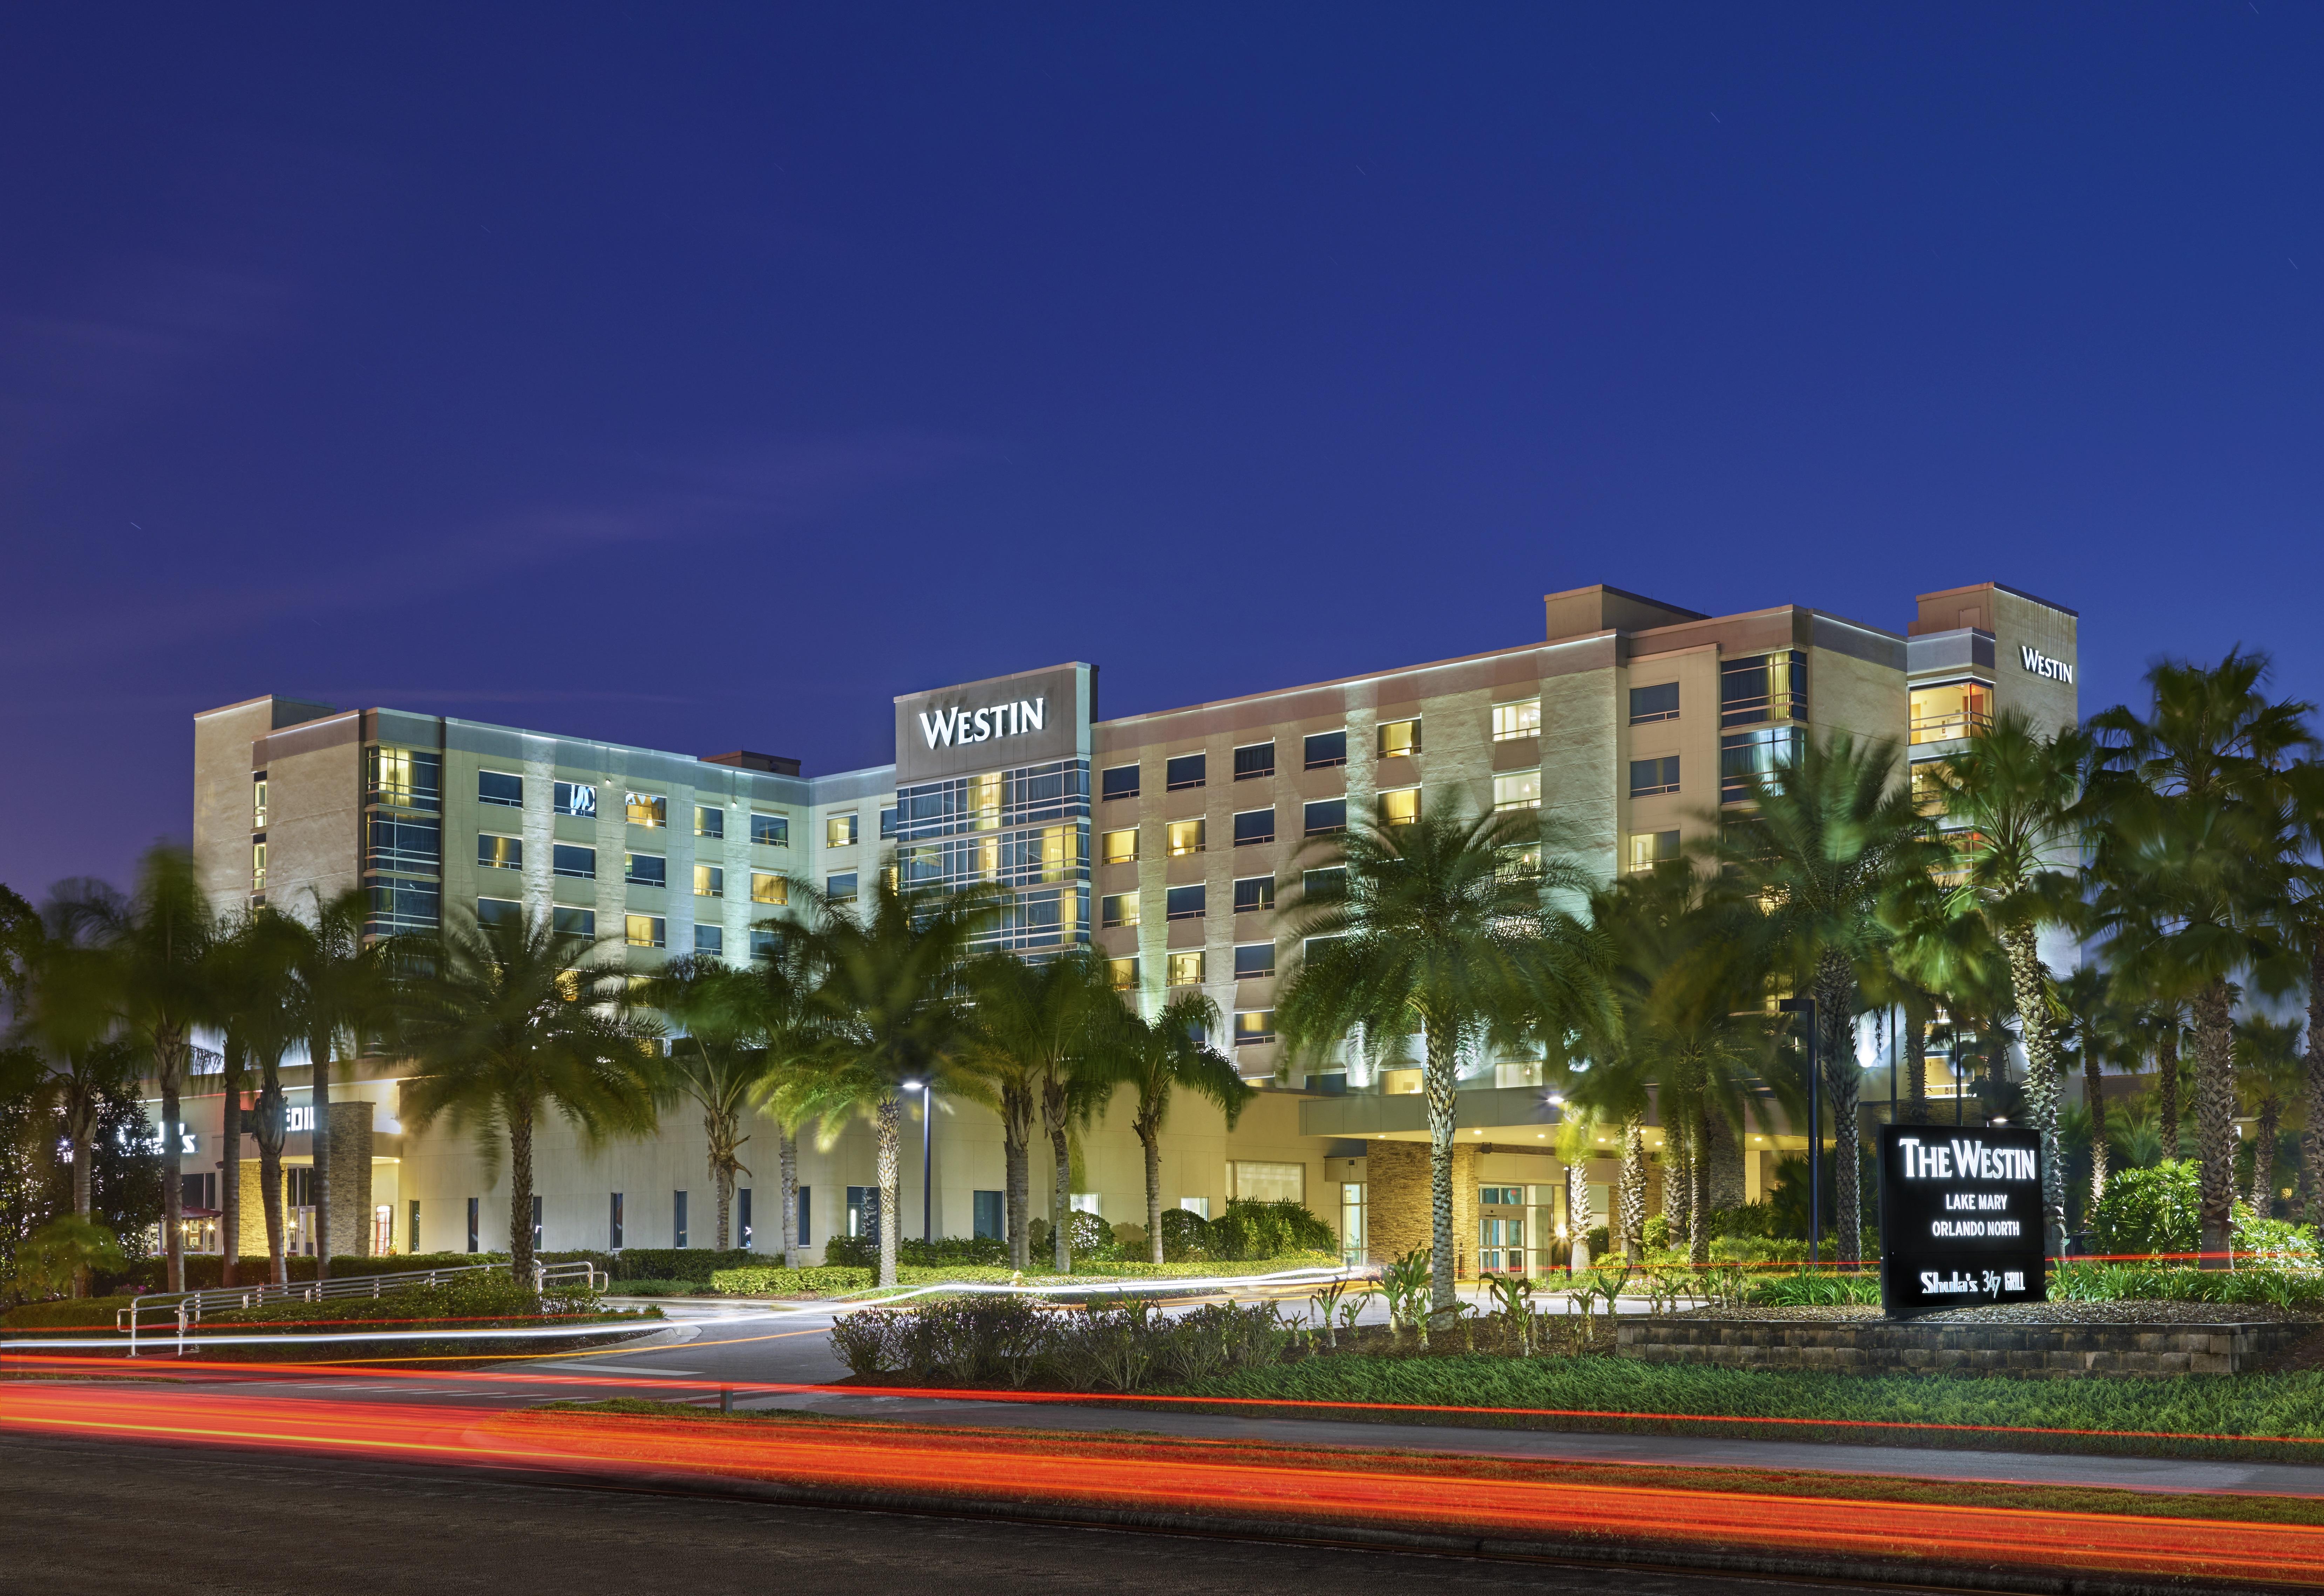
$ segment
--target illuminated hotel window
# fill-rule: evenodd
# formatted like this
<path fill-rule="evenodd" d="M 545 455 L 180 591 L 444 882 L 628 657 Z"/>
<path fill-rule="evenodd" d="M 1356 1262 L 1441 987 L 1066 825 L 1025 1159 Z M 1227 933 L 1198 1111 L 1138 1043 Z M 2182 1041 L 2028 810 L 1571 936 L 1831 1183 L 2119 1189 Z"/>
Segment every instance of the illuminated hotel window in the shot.
<path fill-rule="evenodd" d="M 477 839 L 477 864 L 482 867 L 516 869 L 522 866 L 522 843 L 520 837 L 480 833 Z"/>
<path fill-rule="evenodd" d="M 1271 843 L 1275 840 L 1275 810 L 1270 808 L 1237 813 L 1233 817 L 1233 840 L 1236 846 Z"/>
<path fill-rule="evenodd" d="M 1138 986 L 1139 979 L 1139 960 L 1135 956 L 1122 958 L 1114 958 L 1104 961 L 1111 983 L 1115 990 L 1132 990 Z"/>
<path fill-rule="evenodd" d="M 1378 728 L 1378 746 L 1379 757 L 1386 758 L 1417 754 L 1421 749 L 1421 723 L 1416 719 L 1382 722 Z"/>
<path fill-rule="evenodd" d="M 1383 791 L 1379 798 L 1379 810 L 1382 825 L 1392 826 L 1408 824 L 1418 820 L 1421 811 L 1421 793 L 1417 787 Z"/>
<path fill-rule="evenodd" d="M 1538 736 L 1540 725 L 1540 699 L 1535 698 L 1494 705 L 1491 711 L 1492 738 L 1497 742 Z"/>
<path fill-rule="evenodd" d="M 1102 799 L 1136 798 L 1140 793 L 1139 767 L 1134 763 L 1105 769 L 1102 774 Z"/>
<path fill-rule="evenodd" d="M 664 796 L 631 792 L 625 794 L 624 807 L 627 823 L 649 828 L 663 828 L 667 823 L 667 801 Z"/>
<path fill-rule="evenodd" d="M 1927 760 L 1914 763 L 1911 768 L 1911 798 L 1915 805 L 1924 809 L 1942 806 L 1948 795 L 1949 767 L 1943 760 Z"/>
<path fill-rule="evenodd" d="M 1139 857 L 1139 830 L 1133 827 L 1110 831 L 1102 834 L 1102 859 L 1104 863 L 1112 864 L 1135 863 Z"/>
<path fill-rule="evenodd" d="M 266 883 L 268 844 L 265 839 L 262 837 L 254 840 L 252 845 L 252 878 L 251 890 L 255 892 L 264 890 Z"/>
<path fill-rule="evenodd" d="M 1204 787 L 1206 783 L 1206 753 L 1195 753 L 1169 759 L 1166 765 L 1166 787 L 1167 790 L 1178 790 Z"/>
<path fill-rule="evenodd" d="M 1201 984 L 1204 978 L 1204 954 L 1200 951 L 1169 955 L 1167 962 L 1167 984 L 1174 987 Z"/>
<path fill-rule="evenodd" d="M 892 840 L 897 833 L 899 819 L 899 807 L 887 805 L 880 809 L 879 834 L 882 840 Z"/>
<path fill-rule="evenodd" d="M 694 893 L 697 897 L 721 899 L 724 895 L 724 872 L 722 867 L 701 864 L 693 866 Z"/>
<path fill-rule="evenodd" d="M 268 779 L 262 773 L 254 778 L 253 793 L 253 830 L 263 830 L 268 823 Z"/>
<path fill-rule="evenodd" d="M 826 846 L 835 847 L 853 844 L 857 839 L 857 816 L 853 813 L 828 816 L 826 820 Z"/>
<path fill-rule="evenodd" d="M 1027 861 L 1032 869 L 1017 872 L 1013 879 L 1020 882 L 1029 879 L 1047 884 L 1080 878 L 1084 864 L 1081 855 L 1082 834 L 1078 825 L 1064 825 L 1046 827 L 1024 839 L 1023 846 L 1032 857 Z"/>
<path fill-rule="evenodd" d="M 625 944 L 631 947 L 660 948 L 666 945 L 666 919 L 661 916 L 625 915 Z"/>
<path fill-rule="evenodd" d="M 1755 778 L 1765 778 L 1793 762 L 1804 747 L 1804 730 L 1793 725 L 1721 734 L 1721 801 L 1728 803 L 1748 800 Z"/>
<path fill-rule="evenodd" d="M 1139 896 L 1134 892 L 1103 895 L 1100 898 L 1100 915 L 1102 926 L 1107 927 L 1133 927 L 1139 923 Z"/>
<path fill-rule="evenodd" d="M 1264 743 L 1238 747 L 1233 751 L 1235 780 L 1241 780 L 1271 777 L 1275 772 L 1275 745 L 1271 741 Z"/>
<path fill-rule="evenodd" d="M 1629 796 L 1635 798 L 1680 791 L 1680 759 L 1674 756 L 1630 761 Z"/>
<path fill-rule="evenodd" d="M 1204 852 L 1205 845 L 1205 821 L 1200 818 L 1168 823 L 1166 827 L 1166 853 L 1170 856 L 1182 856 Z"/>
<path fill-rule="evenodd" d="M 628 852 L 625 855 L 625 884 L 656 888 L 667 888 L 667 861 L 664 856 Z"/>
<path fill-rule="evenodd" d="M 788 881 L 783 875 L 768 872 L 752 872 L 752 900 L 758 903 L 772 905 L 786 905 L 788 901 Z"/>
<path fill-rule="evenodd" d="M 1238 1011 L 1233 1018 L 1233 1037 L 1236 1046 L 1263 1044 L 1275 1040 L 1274 1010 L 1268 1010 Z"/>
<path fill-rule="evenodd" d="M 1263 912 L 1273 909 L 1275 900 L 1274 881 L 1271 877 L 1238 879 L 1234 883 L 1234 910 L 1237 914 Z"/>
<path fill-rule="evenodd" d="M 557 934 L 594 938 L 596 933 L 595 909 L 557 906 L 552 909 L 552 928 Z"/>
<path fill-rule="evenodd" d="M 1202 883 L 1188 886 L 1170 887 L 1166 891 L 1166 918 L 1174 920 L 1204 917 L 1206 889 Z"/>
<path fill-rule="evenodd" d="M 1679 713 L 1679 687 L 1676 682 L 1629 688 L 1629 724 L 1636 724 L 1656 723 L 1678 718 Z"/>
<path fill-rule="evenodd" d="M 567 844 L 555 844 L 552 847 L 552 874 L 562 877 L 594 880 L 595 875 L 595 849 L 587 846 Z"/>
<path fill-rule="evenodd" d="M 724 839 L 724 810 L 715 806 L 698 806 L 694 808 L 694 827 L 696 836 Z"/>
<path fill-rule="evenodd" d="M 574 817 L 594 817 L 596 813 L 596 798 L 595 787 L 587 784 L 558 781 L 553 784 L 553 808 L 555 813 Z"/>
<path fill-rule="evenodd" d="M 1628 841 L 1628 869 L 1633 873 L 1651 872 L 1656 864 L 1681 857 L 1681 833 L 1675 829 L 1656 832 L 1632 834 Z"/>
<path fill-rule="evenodd" d="M 1347 825 L 1347 804 L 1344 798 L 1306 802 L 1303 807 L 1303 829 L 1307 837 L 1344 832 Z"/>
<path fill-rule="evenodd" d="M 1261 979 L 1272 977 L 1276 973 L 1275 946 L 1272 942 L 1237 946 L 1234 951 L 1236 979 Z"/>
<path fill-rule="evenodd" d="M 490 770 L 479 770 L 477 801 L 482 804 L 502 807 L 521 807 L 522 804 L 523 784 L 521 776 Z"/>
<path fill-rule="evenodd" d="M 368 750 L 370 801 L 407 807 L 436 808 L 440 800 L 440 756 L 431 752 L 374 746 Z"/>
<path fill-rule="evenodd" d="M 1309 734 L 1304 738 L 1303 753 L 1305 769 L 1311 770 L 1344 766 L 1347 761 L 1347 733 L 1343 730 Z"/>
<path fill-rule="evenodd" d="M 1910 740 L 1913 744 L 1965 739 L 1991 725 L 1993 690 L 1988 685 L 1973 681 L 1962 681 L 1914 688 L 1910 697 Z"/>
<path fill-rule="evenodd" d="M 754 845 L 787 847 L 788 839 L 788 819 L 787 816 L 760 812 L 751 814 L 751 840 Z"/>
<path fill-rule="evenodd" d="M 1805 652 L 1795 650 L 1731 660 L 1721 665 L 1720 722 L 1722 728 L 1763 723 L 1806 720 L 1808 714 Z"/>
<path fill-rule="evenodd" d="M 1494 780 L 1494 806 L 1497 810 L 1508 810 L 1539 808 L 1541 801 L 1541 776 L 1538 769 L 1496 776 Z"/>

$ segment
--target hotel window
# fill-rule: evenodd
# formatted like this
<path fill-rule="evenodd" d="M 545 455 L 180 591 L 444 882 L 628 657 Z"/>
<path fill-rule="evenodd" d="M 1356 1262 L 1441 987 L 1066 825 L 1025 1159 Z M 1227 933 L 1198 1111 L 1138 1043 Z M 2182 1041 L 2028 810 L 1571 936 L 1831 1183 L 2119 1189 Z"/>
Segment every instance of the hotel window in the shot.
<path fill-rule="evenodd" d="M 1273 909 L 1275 900 L 1274 881 L 1271 877 L 1238 879 L 1234 883 L 1234 909 L 1237 914 L 1265 912 Z"/>
<path fill-rule="evenodd" d="M 1139 857 L 1139 830 L 1132 827 L 1105 832 L 1102 838 L 1102 860 L 1106 864 L 1135 863 Z"/>
<path fill-rule="evenodd" d="M 1233 1019 L 1233 1039 L 1236 1046 L 1265 1044 L 1275 1040 L 1274 1011 L 1268 1010 L 1236 1011 Z"/>
<path fill-rule="evenodd" d="M 1677 755 L 1630 761 L 1629 796 L 1634 798 L 1677 792 L 1680 789 L 1680 761 Z"/>
<path fill-rule="evenodd" d="M 712 899 L 722 899 L 724 895 L 724 872 L 722 867 L 696 863 L 693 868 L 693 885 L 695 896 Z"/>
<path fill-rule="evenodd" d="M 788 881 L 784 876 L 776 873 L 753 872 L 751 878 L 751 895 L 752 902 L 779 906 L 788 904 Z"/>
<path fill-rule="evenodd" d="M 856 872 L 834 873 L 827 878 L 826 894 L 835 902 L 851 902 L 856 899 L 858 890 Z"/>
<path fill-rule="evenodd" d="M 1166 828 L 1166 854 L 1174 857 L 1198 853 L 1205 851 L 1205 823 L 1203 818 L 1167 823 Z"/>
<path fill-rule="evenodd" d="M 1259 1202 L 1287 1201 L 1305 1204 L 1305 1164 L 1232 1160 L 1228 1163 L 1228 1199 Z"/>
<path fill-rule="evenodd" d="M 1133 927 L 1139 924 L 1139 899 L 1136 891 L 1124 893 L 1102 895 L 1100 899 L 1101 925 L 1105 927 Z"/>
<path fill-rule="evenodd" d="M 1343 730 L 1305 735 L 1303 742 L 1304 769 L 1314 770 L 1346 765 L 1347 761 L 1347 733 Z"/>
<path fill-rule="evenodd" d="M 262 773 L 253 777 L 253 812 L 252 829 L 263 830 L 268 823 L 268 779 Z"/>
<path fill-rule="evenodd" d="M 1910 697 L 1910 743 L 1916 744 L 1967 738 L 1992 724 L 1992 687 L 1973 680 L 1913 688 Z"/>
<path fill-rule="evenodd" d="M 1675 681 L 1650 686 L 1631 687 L 1628 691 L 1628 720 L 1632 725 L 1662 722 L 1679 718 L 1679 686 Z"/>
<path fill-rule="evenodd" d="M 694 927 L 694 952 L 699 955 L 723 955 L 723 927 L 697 923 Z"/>
<path fill-rule="evenodd" d="M 1237 813 L 1233 817 L 1233 840 L 1236 846 L 1272 843 L 1276 837 L 1274 808 Z"/>
<path fill-rule="evenodd" d="M 1135 956 L 1105 960 L 1105 966 L 1111 986 L 1118 991 L 1134 990 L 1139 983 L 1139 960 Z"/>
<path fill-rule="evenodd" d="M 586 784 L 560 781 L 554 783 L 552 806 L 555 813 L 574 817 L 594 818 L 597 813 L 595 787 Z"/>
<path fill-rule="evenodd" d="M 628 852 L 625 855 L 625 882 L 630 885 L 657 888 L 667 888 L 667 861 L 664 856 Z"/>
<path fill-rule="evenodd" d="M 718 807 L 696 805 L 694 809 L 694 831 L 697 837 L 723 839 L 724 834 L 724 810 Z"/>
<path fill-rule="evenodd" d="M 1206 753 L 1195 753 L 1169 759 L 1166 764 L 1166 789 L 1177 790 L 1204 787 L 1206 782 Z"/>
<path fill-rule="evenodd" d="M 1923 809 L 1941 808 L 1949 793 L 1950 767 L 1944 760 L 1927 760 L 1915 762 L 1911 767 L 1910 793 L 1913 802 Z"/>
<path fill-rule="evenodd" d="M 374 746 L 368 750 L 369 800 L 402 807 L 438 808 L 440 802 L 440 755 L 431 752 Z"/>
<path fill-rule="evenodd" d="M 1233 752 L 1235 780 L 1242 780 L 1273 777 L 1275 770 L 1275 744 L 1271 741 L 1264 743 L 1237 747 Z"/>
<path fill-rule="evenodd" d="M 1681 834 L 1676 828 L 1656 832 L 1632 834 L 1629 839 L 1628 869 L 1631 873 L 1649 873 L 1657 864 L 1680 858 L 1682 853 Z"/>
<path fill-rule="evenodd" d="M 833 847 L 853 845 L 857 840 L 857 816 L 852 813 L 828 816 L 826 820 L 826 846 Z"/>
<path fill-rule="evenodd" d="M 1166 895 L 1166 917 L 1172 920 L 1203 918 L 1205 913 L 1205 886 L 1201 884 L 1167 888 Z"/>
<path fill-rule="evenodd" d="M 1498 811 L 1539 808 L 1541 802 L 1541 775 L 1538 769 L 1496 776 L 1494 780 L 1494 807 Z"/>
<path fill-rule="evenodd" d="M 883 840 L 892 840 L 897 833 L 899 816 L 899 806 L 884 806 L 879 811 L 879 835 Z"/>
<path fill-rule="evenodd" d="M 1329 867 L 1302 872 L 1302 897 L 1310 901 L 1339 899 L 1345 896 L 1347 871 L 1342 867 Z"/>
<path fill-rule="evenodd" d="M 1421 812 L 1421 792 L 1417 787 L 1382 791 L 1378 798 L 1382 825 L 1392 826 L 1409 824 L 1417 820 Z"/>
<path fill-rule="evenodd" d="M 751 841 L 754 845 L 787 847 L 788 839 L 788 816 L 755 811 L 751 816 Z"/>
<path fill-rule="evenodd" d="M 552 930 L 560 935 L 594 938 L 596 934 L 595 915 L 593 909 L 557 906 L 552 909 Z"/>
<path fill-rule="evenodd" d="M 1493 705 L 1491 713 L 1492 738 L 1495 743 L 1538 736 L 1540 724 L 1540 699 L 1535 698 Z"/>
<path fill-rule="evenodd" d="M 1303 832 L 1307 837 L 1345 832 L 1347 825 L 1347 801 L 1343 798 L 1306 802 L 1303 807 Z"/>
<path fill-rule="evenodd" d="M 515 869 L 522 868 L 522 840 L 515 836 L 489 834 L 478 834 L 476 861 L 480 867 Z"/>
<path fill-rule="evenodd" d="M 252 846 L 251 890 L 254 892 L 263 892 L 266 883 L 268 844 L 263 836 L 254 840 Z"/>
<path fill-rule="evenodd" d="M 440 820 L 434 816 L 374 812 L 367 817 L 368 845 L 366 869 L 406 872 L 435 873 L 439 870 L 441 854 Z"/>
<path fill-rule="evenodd" d="M 521 776 L 491 770 L 479 770 L 478 776 L 477 801 L 481 804 L 520 808 L 522 805 L 523 783 Z"/>
<path fill-rule="evenodd" d="M 488 926 L 521 924 L 523 918 L 522 905 L 517 900 L 479 897 L 476 905 L 476 917 L 480 925 Z"/>
<path fill-rule="evenodd" d="M 1204 978 L 1204 955 L 1201 950 L 1188 953 L 1172 954 L 1167 957 L 1167 984 L 1173 987 L 1201 985 Z"/>
<path fill-rule="evenodd" d="M 625 916 L 625 942 L 628 946 L 644 948 L 662 948 L 666 941 L 666 920 L 663 917 L 632 914 Z"/>
<path fill-rule="evenodd" d="M 1721 665 L 1720 724 L 1723 728 L 1763 723 L 1806 720 L 1808 713 L 1805 654 L 1795 650 L 1731 660 Z"/>
<path fill-rule="evenodd" d="M 1378 750 L 1380 759 L 1417 754 L 1421 749 L 1421 724 L 1418 719 L 1382 722 L 1378 728 Z"/>
<path fill-rule="evenodd" d="M 1234 950 L 1235 973 L 1238 980 L 1270 978 L 1276 973 L 1275 944 L 1269 943 L 1238 945 Z"/>
<path fill-rule="evenodd" d="M 1755 782 L 1792 763 L 1804 746 L 1804 731 L 1797 727 L 1775 727 L 1722 735 L 1720 759 L 1721 802 L 1740 802 L 1750 798 Z"/>
<path fill-rule="evenodd" d="M 1140 793 L 1139 765 L 1130 764 L 1105 769 L 1102 772 L 1101 783 L 1102 799 L 1136 798 Z"/>
<path fill-rule="evenodd" d="M 624 807 L 627 823 L 649 828 L 662 828 L 667 826 L 667 801 L 664 796 L 631 792 L 625 794 Z"/>
<path fill-rule="evenodd" d="M 593 847 L 567 844 L 554 844 L 552 847 L 552 874 L 561 877 L 594 880 L 595 876 L 595 851 Z"/>
<path fill-rule="evenodd" d="M 779 951 L 779 933 L 770 929 L 752 927 L 748 934 L 750 955 L 752 960 L 775 958 Z"/>

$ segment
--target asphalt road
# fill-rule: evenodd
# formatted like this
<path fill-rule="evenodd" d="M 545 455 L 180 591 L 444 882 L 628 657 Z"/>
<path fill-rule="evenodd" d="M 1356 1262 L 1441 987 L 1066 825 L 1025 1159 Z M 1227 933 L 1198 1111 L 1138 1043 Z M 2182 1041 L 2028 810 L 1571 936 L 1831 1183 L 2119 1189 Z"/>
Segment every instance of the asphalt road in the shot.
<path fill-rule="evenodd" d="M 1725 1591 L 1828 1593 L 1879 1587 L 1592 1567 L 890 1514 L 810 1509 L 374 1461 L 217 1451 L 0 1434 L 0 1591 L 137 1596 L 144 1591 L 209 1596 L 312 1596 L 317 1591 L 389 1596 L 487 1592 L 492 1596 L 676 1590 L 696 1596 L 789 1591 L 927 1596 L 928 1591 L 1056 1592 L 1277 1592 L 1391 1586 L 1402 1596 L 1488 1596 L 1498 1591 L 1683 1596 Z"/>

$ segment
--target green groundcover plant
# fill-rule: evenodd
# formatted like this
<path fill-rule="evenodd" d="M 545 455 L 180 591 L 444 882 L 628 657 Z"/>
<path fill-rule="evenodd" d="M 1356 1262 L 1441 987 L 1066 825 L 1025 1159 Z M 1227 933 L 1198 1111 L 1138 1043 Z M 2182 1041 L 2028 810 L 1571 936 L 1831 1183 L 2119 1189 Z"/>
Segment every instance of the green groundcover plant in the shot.
<path fill-rule="evenodd" d="M 899 1287 L 957 1284 L 1055 1283 L 1063 1280 L 1083 1285 L 1101 1285 L 1111 1281 L 1160 1280 L 1255 1275 L 1289 1269 L 1334 1267 L 1340 1262 L 1336 1255 L 1297 1254 L 1239 1264 L 1194 1261 L 1160 1265 L 1120 1259 L 1097 1261 L 1086 1271 L 1062 1278 L 1043 1272 L 1019 1276 L 1005 1266 L 899 1267 Z M 873 1283 L 873 1271 L 865 1268 L 822 1266 L 790 1270 L 778 1265 L 758 1264 L 717 1271 L 709 1284 L 723 1295 L 788 1296 L 830 1296 L 869 1289 Z"/>

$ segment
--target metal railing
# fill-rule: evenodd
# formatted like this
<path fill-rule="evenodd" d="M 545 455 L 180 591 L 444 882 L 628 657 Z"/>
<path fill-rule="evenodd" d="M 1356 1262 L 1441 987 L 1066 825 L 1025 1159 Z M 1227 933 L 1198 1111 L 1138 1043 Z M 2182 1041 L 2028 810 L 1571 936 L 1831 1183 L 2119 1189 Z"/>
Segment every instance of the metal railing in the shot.
<path fill-rule="evenodd" d="M 142 1315 L 147 1312 L 173 1316 L 176 1334 L 173 1355 L 183 1356 L 189 1329 L 199 1324 L 205 1313 L 249 1308 L 272 1302 L 320 1302 L 380 1296 L 396 1289 L 429 1287 L 456 1278 L 506 1271 L 505 1264 L 480 1264 L 290 1283 L 268 1282 L 188 1292 L 140 1295 L 116 1313 L 116 1329 L 129 1334 L 129 1357 L 138 1356 Z M 580 1283 L 591 1290 L 601 1289 L 596 1266 L 585 1259 L 549 1264 L 535 1259 L 533 1288 L 538 1295 L 553 1284 Z M 609 1272 L 603 1284 L 610 1287 Z"/>

